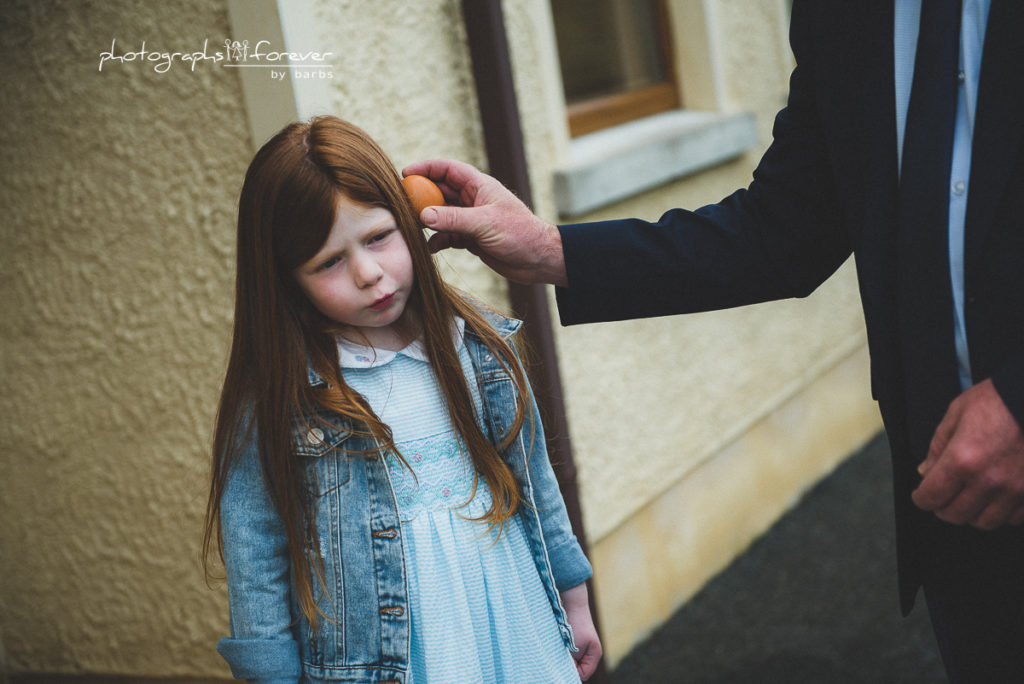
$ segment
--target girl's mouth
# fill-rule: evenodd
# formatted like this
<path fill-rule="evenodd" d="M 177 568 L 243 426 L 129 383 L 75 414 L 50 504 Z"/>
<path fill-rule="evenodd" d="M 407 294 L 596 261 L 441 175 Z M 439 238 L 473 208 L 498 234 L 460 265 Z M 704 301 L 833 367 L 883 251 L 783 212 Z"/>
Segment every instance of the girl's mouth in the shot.
<path fill-rule="evenodd" d="M 372 303 L 369 308 L 375 311 L 380 311 L 387 308 L 394 300 L 394 293 L 392 293 L 380 298 Z"/>

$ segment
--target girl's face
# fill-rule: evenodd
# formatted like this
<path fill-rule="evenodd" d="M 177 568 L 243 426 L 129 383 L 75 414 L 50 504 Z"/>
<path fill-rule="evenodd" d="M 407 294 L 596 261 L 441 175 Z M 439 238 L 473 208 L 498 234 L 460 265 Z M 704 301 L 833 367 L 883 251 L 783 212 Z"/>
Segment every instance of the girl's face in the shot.
<path fill-rule="evenodd" d="M 358 342 L 369 341 L 372 346 L 384 349 L 399 349 L 408 342 L 401 334 L 405 324 L 406 307 L 415 281 L 410 253 L 392 214 L 387 209 L 360 205 L 340 195 L 336 207 L 335 221 L 325 242 L 316 255 L 293 271 L 295 279 L 313 305 L 323 314 L 343 326 L 343 334 Z"/>

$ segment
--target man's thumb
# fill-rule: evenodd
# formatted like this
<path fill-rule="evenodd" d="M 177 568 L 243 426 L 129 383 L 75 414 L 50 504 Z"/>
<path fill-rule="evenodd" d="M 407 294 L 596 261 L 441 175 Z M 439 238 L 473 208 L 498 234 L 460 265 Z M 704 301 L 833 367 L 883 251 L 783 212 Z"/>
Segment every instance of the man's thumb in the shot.
<path fill-rule="evenodd" d="M 468 237 L 474 237 L 477 231 L 467 212 L 472 212 L 474 208 L 447 206 L 432 206 L 424 209 L 421 213 L 420 219 L 425 226 L 433 230 L 457 234 Z"/>
<path fill-rule="evenodd" d="M 439 218 L 437 207 L 425 207 L 420 215 L 421 223 L 425 226 L 432 229 L 437 229 Z"/>

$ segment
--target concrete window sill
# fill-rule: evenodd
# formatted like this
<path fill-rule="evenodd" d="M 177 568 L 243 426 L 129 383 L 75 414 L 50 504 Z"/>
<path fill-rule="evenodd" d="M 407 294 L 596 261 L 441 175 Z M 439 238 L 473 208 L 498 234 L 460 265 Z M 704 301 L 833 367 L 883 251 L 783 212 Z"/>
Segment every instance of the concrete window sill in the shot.
<path fill-rule="evenodd" d="M 675 110 L 582 136 L 571 140 L 568 163 L 554 172 L 555 192 L 559 212 L 562 217 L 575 217 L 741 155 L 758 143 L 754 117 L 750 113 L 727 114 L 681 110 Z"/>

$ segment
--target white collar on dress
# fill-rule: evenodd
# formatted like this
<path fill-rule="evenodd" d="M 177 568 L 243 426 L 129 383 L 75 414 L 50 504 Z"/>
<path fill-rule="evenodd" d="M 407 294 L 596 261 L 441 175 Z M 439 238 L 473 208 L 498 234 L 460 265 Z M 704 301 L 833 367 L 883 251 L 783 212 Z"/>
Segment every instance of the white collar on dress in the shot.
<path fill-rule="evenodd" d="M 415 360 L 428 362 L 425 349 L 421 340 L 418 339 L 402 349 L 397 351 L 378 349 L 338 337 L 339 364 L 343 368 L 369 368 L 382 366 L 391 362 L 399 353 Z M 465 320 L 456 315 L 452 329 L 453 339 L 458 351 L 464 344 Z"/>

